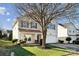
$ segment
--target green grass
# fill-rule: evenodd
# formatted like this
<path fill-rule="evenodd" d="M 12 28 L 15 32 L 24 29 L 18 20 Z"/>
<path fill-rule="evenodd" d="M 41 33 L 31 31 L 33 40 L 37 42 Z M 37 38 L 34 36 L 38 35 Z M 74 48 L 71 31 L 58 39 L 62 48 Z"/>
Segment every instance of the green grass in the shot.
<path fill-rule="evenodd" d="M 70 51 L 67 51 L 67 49 L 60 48 L 53 46 L 47 45 L 49 49 L 42 49 L 38 47 L 40 46 L 32 45 L 28 45 L 22 46 L 24 45 L 18 46 L 13 46 L 12 42 L 10 41 L 4 40 L 0 40 L 0 52 L 1 50 L 0 54 L 4 56 L 6 53 L 6 55 L 10 55 L 11 52 L 15 52 L 15 56 L 59 56 L 63 55 L 70 54 Z M 4 47 L 9 47 L 7 48 Z"/>
<path fill-rule="evenodd" d="M 15 56 L 32 56 L 33 54 L 27 50 L 26 50 L 20 46 L 16 46 L 15 48 L 11 48 L 11 51 L 14 52 L 15 52 Z"/>
<path fill-rule="evenodd" d="M 13 45 L 11 41 L 5 40 L 0 40 L 0 46 L 9 46 Z"/>
<path fill-rule="evenodd" d="M 3 47 L 9 46 L 13 45 L 11 41 L 5 40 L 0 40 L 0 46 Z"/>
<path fill-rule="evenodd" d="M 42 49 L 36 46 L 27 46 L 29 47 L 25 46 L 27 47 L 15 46 L 17 47 L 11 50 L 15 52 L 15 55 L 20 56 L 62 56 L 63 55 L 70 54 L 70 52 L 65 49 L 54 47 L 54 46 L 48 49 Z"/>
<path fill-rule="evenodd" d="M 11 41 L 5 40 L 0 39 L 0 56 L 9 56 L 10 54 L 10 50 L 11 49 L 7 48 L 13 45 Z"/>

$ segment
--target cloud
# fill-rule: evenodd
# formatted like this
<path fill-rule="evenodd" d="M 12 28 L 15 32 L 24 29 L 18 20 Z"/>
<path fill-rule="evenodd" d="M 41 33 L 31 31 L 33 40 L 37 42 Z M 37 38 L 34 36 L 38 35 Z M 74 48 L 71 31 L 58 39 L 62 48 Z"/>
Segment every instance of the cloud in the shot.
<path fill-rule="evenodd" d="M 8 17 L 7 21 L 9 22 L 10 20 Z"/>
<path fill-rule="evenodd" d="M 6 11 L 6 8 L 4 7 L 0 7 L 0 14 L 4 15 Z"/>
<path fill-rule="evenodd" d="M 10 13 L 8 12 L 6 12 L 6 15 L 10 15 Z"/>

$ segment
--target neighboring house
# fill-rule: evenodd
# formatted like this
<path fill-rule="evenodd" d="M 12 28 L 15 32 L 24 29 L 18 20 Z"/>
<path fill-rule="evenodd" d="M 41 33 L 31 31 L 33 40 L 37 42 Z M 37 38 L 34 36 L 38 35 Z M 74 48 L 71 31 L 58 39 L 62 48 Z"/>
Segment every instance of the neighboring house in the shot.
<path fill-rule="evenodd" d="M 72 22 L 70 20 L 70 22 L 62 24 L 59 24 L 58 27 L 58 38 L 59 40 L 63 40 L 65 44 L 66 43 L 67 43 L 66 39 L 67 37 L 71 37 L 71 39 L 70 43 L 72 43 L 74 39 L 75 41 L 78 37 L 79 39 L 79 30 L 78 26 L 77 26 Z"/>
<path fill-rule="evenodd" d="M 59 40 L 63 40 L 65 44 L 66 43 L 67 43 L 66 39 L 68 36 L 67 31 L 67 27 L 60 23 L 58 25 L 58 38 Z"/>
<path fill-rule="evenodd" d="M 58 41 L 58 29 L 57 31 L 58 26 L 57 22 L 53 20 L 52 22 L 51 20 L 51 22 L 48 26 L 47 32 L 46 43 L 57 43 Z"/>
<path fill-rule="evenodd" d="M 11 30 L 3 29 L 1 29 L 1 34 L 2 32 L 1 36 L 2 34 L 2 38 L 6 39 L 7 37 L 8 39 L 11 32 Z"/>
<path fill-rule="evenodd" d="M 3 38 L 8 38 L 10 34 L 8 31 L 9 30 L 3 29 L 2 30 L 2 34 Z"/>
<path fill-rule="evenodd" d="M 38 43 L 40 43 L 40 39 L 42 39 L 42 33 L 41 28 L 39 24 L 33 20 L 28 18 L 27 19 L 25 18 L 19 17 L 14 21 L 13 26 L 13 39 L 24 40 L 26 37 L 27 39 L 27 43 L 35 43 L 36 39 Z M 51 22 L 48 26 L 47 33 L 46 43 L 57 43 L 58 42 L 57 33 L 57 24 L 54 20 L 52 24 Z M 29 39 L 30 37 L 30 41 Z"/>
<path fill-rule="evenodd" d="M 72 40 L 70 42 L 72 43 L 74 39 L 75 41 L 78 37 L 79 39 L 79 30 L 78 25 L 77 27 L 74 23 L 70 22 L 71 23 L 67 23 L 63 24 L 67 27 L 67 33 L 69 37 L 71 37 Z"/>

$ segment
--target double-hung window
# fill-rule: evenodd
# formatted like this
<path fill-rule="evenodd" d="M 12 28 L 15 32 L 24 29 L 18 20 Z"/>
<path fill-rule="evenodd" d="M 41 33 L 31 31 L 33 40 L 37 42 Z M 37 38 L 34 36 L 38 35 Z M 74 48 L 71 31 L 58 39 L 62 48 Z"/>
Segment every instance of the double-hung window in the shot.
<path fill-rule="evenodd" d="M 31 22 L 31 28 L 37 28 L 37 23 L 33 22 Z"/>
<path fill-rule="evenodd" d="M 21 23 L 21 27 L 28 28 L 29 28 L 29 22 L 22 21 Z"/>

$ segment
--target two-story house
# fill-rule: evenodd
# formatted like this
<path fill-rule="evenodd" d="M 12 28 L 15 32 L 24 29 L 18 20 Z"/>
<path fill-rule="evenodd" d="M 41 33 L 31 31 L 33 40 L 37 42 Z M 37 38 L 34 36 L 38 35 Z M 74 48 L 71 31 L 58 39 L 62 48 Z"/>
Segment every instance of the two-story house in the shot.
<path fill-rule="evenodd" d="M 67 27 L 67 33 L 69 37 L 71 37 L 72 40 L 70 42 L 72 43 L 74 39 L 75 41 L 78 37 L 79 39 L 79 30 L 78 26 L 77 26 L 72 22 L 70 22 L 68 23 L 63 24 Z"/>
<path fill-rule="evenodd" d="M 36 39 L 37 40 L 39 44 L 40 40 L 41 38 L 42 40 L 42 33 L 41 28 L 39 24 L 33 20 L 28 18 L 27 19 L 23 17 L 17 17 L 17 18 L 13 23 L 13 39 L 24 40 L 26 37 L 27 39 L 27 43 L 35 43 Z M 47 32 L 47 36 L 46 43 L 57 43 L 58 42 L 57 33 L 57 29 L 56 31 L 57 27 L 57 23 L 54 21 L 52 21 L 48 26 Z M 52 24 L 52 22 L 53 22 L 53 23 Z"/>
<path fill-rule="evenodd" d="M 58 36 L 58 40 L 63 40 L 65 42 L 63 43 L 67 43 L 66 38 L 68 37 L 67 28 L 64 24 L 58 23 L 58 34 L 57 32 Z"/>

